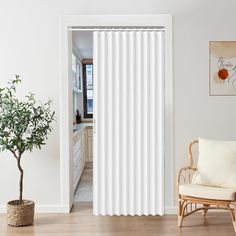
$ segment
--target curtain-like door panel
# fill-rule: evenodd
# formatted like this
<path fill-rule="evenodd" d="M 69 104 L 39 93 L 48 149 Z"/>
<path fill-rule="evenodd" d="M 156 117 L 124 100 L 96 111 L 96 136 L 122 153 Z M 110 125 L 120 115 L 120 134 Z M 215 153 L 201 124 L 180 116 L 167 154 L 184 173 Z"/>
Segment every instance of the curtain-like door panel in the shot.
<path fill-rule="evenodd" d="M 94 161 L 94 215 L 162 215 L 164 211 L 164 178 L 164 155 L 163 148 L 164 110 L 164 35 L 164 31 L 147 31 L 143 30 L 129 31 L 114 30 L 110 31 L 97 31 L 93 32 L 94 42 Z"/>

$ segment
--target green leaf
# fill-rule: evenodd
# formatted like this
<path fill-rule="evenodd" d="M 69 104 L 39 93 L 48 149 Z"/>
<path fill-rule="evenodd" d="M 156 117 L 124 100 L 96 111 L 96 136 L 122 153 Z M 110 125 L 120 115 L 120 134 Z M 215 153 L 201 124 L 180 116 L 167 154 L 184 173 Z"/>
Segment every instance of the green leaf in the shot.
<path fill-rule="evenodd" d="M 35 148 L 41 149 L 41 146 L 46 144 L 48 137 L 52 130 L 52 123 L 55 119 L 55 112 L 51 111 L 52 99 L 45 103 L 38 102 L 35 97 L 34 93 L 30 93 L 22 100 L 18 99 L 16 95 L 16 85 L 21 82 L 19 75 L 15 75 L 15 79 L 9 82 L 8 81 L 8 86 L 4 88 L 0 88 L 0 151 L 8 150 L 17 152 L 22 154 L 23 152 L 28 150 L 31 151 Z"/>

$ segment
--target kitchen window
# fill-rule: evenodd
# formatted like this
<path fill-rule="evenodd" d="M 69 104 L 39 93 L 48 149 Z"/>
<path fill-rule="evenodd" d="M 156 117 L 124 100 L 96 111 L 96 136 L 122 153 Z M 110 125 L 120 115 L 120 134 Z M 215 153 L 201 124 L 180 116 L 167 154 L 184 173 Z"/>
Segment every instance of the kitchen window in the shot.
<path fill-rule="evenodd" d="M 83 62 L 83 87 L 84 105 L 84 118 L 93 118 L 93 67 L 92 60 L 85 60 L 87 61 Z"/>

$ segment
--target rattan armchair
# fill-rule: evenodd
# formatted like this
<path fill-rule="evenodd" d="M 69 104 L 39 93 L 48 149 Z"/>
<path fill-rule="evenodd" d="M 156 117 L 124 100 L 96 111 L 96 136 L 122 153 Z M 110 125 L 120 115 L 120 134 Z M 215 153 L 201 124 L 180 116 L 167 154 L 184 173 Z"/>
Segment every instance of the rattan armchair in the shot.
<path fill-rule="evenodd" d="M 202 211 L 202 214 L 204 217 L 209 209 L 224 209 L 228 210 L 231 216 L 235 232 L 236 234 L 236 195 L 234 192 L 232 199 L 217 199 L 199 198 L 199 196 L 194 196 L 194 194 L 184 194 L 181 191 L 181 187 L 186 186 L 192 185 L 192 179 L 194 174 L 197 170 L 197 167 L 193 163 L 193 158 L 192 149 L 193 145 L 198 144 L 198 140 L 195 140 L 189 144 L 189 166 L 182 168 L 179 172 L 177 181 L 178 189 L 178 226 L 182 228 L 183 219 L 188 216 L 197 211 Z M 209 185 L 208 188 L 212 188 Z"/>

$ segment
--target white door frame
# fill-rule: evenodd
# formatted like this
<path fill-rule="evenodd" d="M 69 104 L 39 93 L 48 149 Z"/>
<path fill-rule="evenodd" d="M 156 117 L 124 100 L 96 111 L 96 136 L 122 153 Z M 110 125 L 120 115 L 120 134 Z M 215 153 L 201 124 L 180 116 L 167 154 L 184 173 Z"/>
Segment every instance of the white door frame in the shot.
<path fill-rule="evenodd" d="M 165 200 L 169 206 L 174 205 L 174 174 L 173 141 L 173 85 L 172 40 L 172 16 L 164 14 L 165 15 L 76 15 L 62 16 L 60 24 L 60 77 L 60 150 L 60 191 L 61 205 L 64 205 L 65 212 L 69 212 L 73 204 L 73 168 L 72 164 L 73 160 L 72 154 L 73 142 L 72 138 L 73 134 L 72 102 L 71 83 L 68 78 L 71 78 L 71 71 L 69 70 L 71 63 L 70 53 L 72 50 L 72 34 L 69 30 L 70 27 L 151 27 L 163 27 L 165 30 L 165 125 L 164 134 L 165 138 L 164 157 L 165 165 L 164 170 L 165 176 L 163 176 L 165 189 L 162 190 L 165 192 Z"/>

